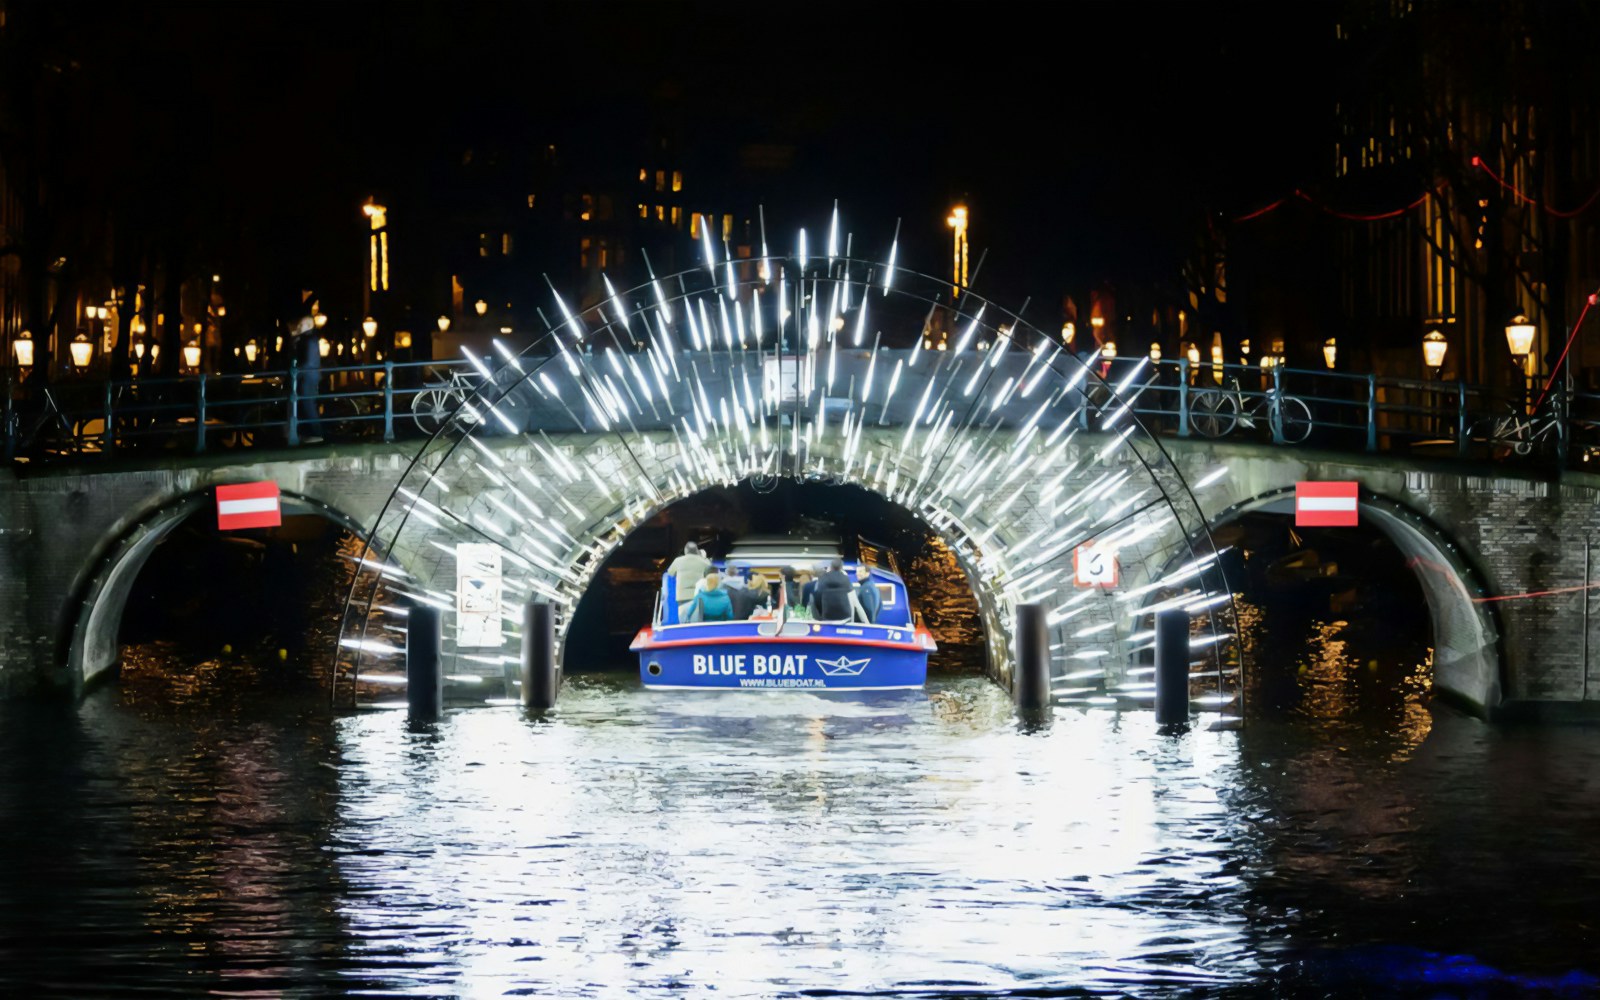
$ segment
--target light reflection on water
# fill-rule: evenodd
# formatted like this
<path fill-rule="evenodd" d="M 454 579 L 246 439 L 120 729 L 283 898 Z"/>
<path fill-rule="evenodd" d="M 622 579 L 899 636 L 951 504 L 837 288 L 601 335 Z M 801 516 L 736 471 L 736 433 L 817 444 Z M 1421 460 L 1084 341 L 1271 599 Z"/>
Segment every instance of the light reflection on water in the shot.
<path fill-rule="evenodd" d="M 0 994 L 34 996 L 507 996 L 794 995 L 806 990 L 908 995 L 1034 990 L 1117 996 L 1280 994 L 1292 983 L 1316 995 L 1394 995 L 1392 966 L 1371 971 L 1370 947 L 1403 948 L 1418 977 L 1417 995 L 1437 996 L 1435 951 L 1534 977 L 1593 967 L 1600 879 L 1600 741 L 1585 729 L 1498 729 L 1436 709 L 1428 729 L 1387 731 L 1358 717 L 1257 721 L 1241 732 L 1157 736 L 1149 713 L 1066 712 L 1044 733 L 1020 732 L 1002 693 L 977 677 L 936 683 L 926 692 L 839 699 L 798 692 L 700 696 L 643 692 L 629 676 L 576 679 L 551 718 L 533 721 L 514 708 L 453 711 L 437 727 L 411 728 L 399 712 L 333 716 L 302 698 L 258 689 L 234 699 L 168 703 L 168 686 L 106 688 L 75 709 L 0 705 Z M 1488 981 L 1509 996 L 1513 979 Z"/>

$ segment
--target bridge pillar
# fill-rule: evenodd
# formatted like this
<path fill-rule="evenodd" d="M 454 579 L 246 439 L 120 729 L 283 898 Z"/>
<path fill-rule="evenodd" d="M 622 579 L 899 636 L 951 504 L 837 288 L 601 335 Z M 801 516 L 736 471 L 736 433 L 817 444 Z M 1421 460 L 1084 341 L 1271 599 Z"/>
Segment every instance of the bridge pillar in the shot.
<path fill-rule="evenodd" d="M 1045 607 L 1041 604 L 1019 604 L 1016 609 L 1016 632 L 1015 671 L 1013 679 L 1013 695 L 1017 710 L 1024 713 L 1039 712 L 1048 709 L 1051 700 L 1048 633 Z"/>
<path fill-rule="evenodd" d="M 1158 726 L 1185 726 L 1189 719 L 1190 635 L 1190 614 L 1180 609 L 1158 611 L 1155 616 L 1155 713 Z"/>
<path fill-rule="evenodd" d="M 546 602 L 530 602 L 524 608 L 522 663 L 522 700 L 525 707 L 542 710 L 552 708 L 556 702 L 560 685 L 559 667 L 555 653 L 553 607 Z"/>
<path fill-rule="evenodd" d="M 441 667 L 442 628 L 440 610 L 427 605 L 419 605 L 409 610 L 406 643 L 407 699 L 409 718 L 414 721 L 437 721 L 442 714 L 443 694 L 443 679 Z"/>

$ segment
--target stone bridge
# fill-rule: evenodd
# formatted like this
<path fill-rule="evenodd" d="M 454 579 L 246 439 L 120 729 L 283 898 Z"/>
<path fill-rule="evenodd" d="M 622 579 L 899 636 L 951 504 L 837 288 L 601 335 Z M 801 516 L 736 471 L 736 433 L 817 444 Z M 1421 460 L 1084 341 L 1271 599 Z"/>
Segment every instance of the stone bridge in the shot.
<path fill-rule="evenodd" d="M 1599 525 L 1600 477 L 1571 473 L 1552 481 L 1482 467 L 1275 448 L 1267 445 L 1165 440 L 1172 469 L 1191 485 L 1205 525 L 1216 527 L 1249 511 L 1291 511 L 1296 480 L 1355 480 L 1362 484 L 1361 519 L 1381 530 L 1407 555 L 1427 596 L 1435 634 L 1435 684 L 1480 711 L 1492 712 L 1508 701 L 1577 700 L 1585 695 L 1586 652 L 1600 636 L 1587 635 L 1585 572 L 1585 542 Z M 54 469 L 23 475 L 0 471 L 0 690 L 12 695 L 48 689 L 75 693 L 118 663 L 117 630 L 130 587 L 155 546 L 187 517 L 212 517 L 212 486 L 267 478 L 280 484 L 288 512 L 318 513 L 366 535 L 378 526 L 394 490 L 412 464 L 414 447 L 355 445 L 214 458 L 195 457 L 111 468 Z M 461 459 L 480 483 L 463 517 L 508 508 L 516 470 L 536 467 L 550 453 L 582 470 L 644 459 L 648 472 L 667 480 L 683 446 L 669 433 L 641 431 L 623 448 L 609 432 L 489 438 Z M 1041 495 L 1062 470 L 1093 464 L 1116 434 L 1085 433 L 1058 449 L 1037 440 L 1021 446 L 1041 459 L 1019 501 L 1003 512 L 994 504 L 956 512 L 967 535 L 1039 546 Z M 603 478 L 562 483 L 554 513 L 572 537 L 552 532 L 548 548 L 574 566 L 597 567 L 604 537 L 620 535 L 651 512 L 624 511 Z M 1083 593 L 1078 608 L 1052 616 L 1064 674 L 1088 644 L 1103 651 L 1107 680 L 1121 679 L 1141 638 L 1110 594 Z M 1018 597 L 1053 602 L 1073 589 L 988 577 L 989 565 L 970 555 L 963 561 L 983 605 L 996 679 L 1007 680 L 1009 607 Z M 1134 541 L 1123 552 L 1123 591 L 1145 587 L 1195 552 L 1180 517 Z M 420 536 L 402 535 L 385 557 L 410 574 L 421 574 L 444 556 Z M 870 470 L 852 479 L 933 520 L 938 517 Z M 559 584 L 551 598 L 580 593 L 589 576 L 577 571 Z M 902 431 L 873 429 L 866 436 L 900 439 Z M 935 530 L 951 534 L 951 523 L 931 523 Z"/>

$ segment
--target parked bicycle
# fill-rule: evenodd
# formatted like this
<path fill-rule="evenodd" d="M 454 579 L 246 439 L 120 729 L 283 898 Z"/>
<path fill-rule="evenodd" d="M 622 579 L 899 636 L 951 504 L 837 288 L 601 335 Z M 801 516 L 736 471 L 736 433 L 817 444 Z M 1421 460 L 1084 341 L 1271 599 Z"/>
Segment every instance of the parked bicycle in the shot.
<path fill-rule="evenodd" d="M 1233 432 L 1238 427 L 1255 428 L 1257 418 L 1264 415 L 1275 439 L 1288 443 L 1300 443 L 1310 435 L 1314 422 L 1309 405 L 1299 398 L 1281 393 L 1266 393 L 1246 397 L 1235 377 L 1230 376 L 1223 386 L 1196 388 L 1189 393 L 1190 424 L 1195 431 L 1208 438 L 1220 438 Z"/>
<path fill-rule="evenodd" d="M 1484 419 L 1476 425 L 1471 437 L 1486 441 L 1490 448 L 1491 457 L 1503 457 L 1512 453 L 1525 457 L 1539 450 L 1554 449 L 1558 443 L 1561 429 L 1558 421 L 1549 415 L 1525 413 L 1520 407 L 1508 404 L 1503 412 Z"/>
<path fill-rule="evenodd" d="M 430 436 L 438 431 L 467 399 L 475 393 L 476 388 L 470 376 L 458 369 L 447 369 L 443 380 L 425 382 L 423 387 L 414 394 L 411 404 L 413 419 L 420 431 Z M 469 427 L 477 422 L 477 418 L 469 411 L 462 411 L 462 419 Z"/>
<path fill-rule="evenodd" d="M 65 412 L 48 386 L 38 389 L 43 403 L 34 411 L 11 410 L 11 426 L 5 429 L 13 441 L 16 452 L 21 455 L 38 454 L 57 456 L 72 454 L 82 449 L 81 424 Z"/>

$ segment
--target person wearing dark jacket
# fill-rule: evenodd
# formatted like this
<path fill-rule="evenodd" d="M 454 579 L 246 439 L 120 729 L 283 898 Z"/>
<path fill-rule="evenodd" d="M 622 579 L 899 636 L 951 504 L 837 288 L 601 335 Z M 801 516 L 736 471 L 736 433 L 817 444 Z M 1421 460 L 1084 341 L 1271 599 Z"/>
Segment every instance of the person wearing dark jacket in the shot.
<path fill-rule="evenodd" d="M 784 606 L 791 610 L 804 606 L 800 583 L 796 578 L 793 568 L 785 566 L 781 570 L 780 594 Z"/>
<path fill-rule="evenodd" d="M 868 623 L 875 623 L 882 607 L 882 597 L 872 579 L 870 568 L 866 566 L 858 566 L 857 571 L 857 577 L 858 583 L 856 592 L 859 603 Z"/>
<path fill-rule="evenodd" d="M 816 581 L 811 597 L 810 609 L 814 619 L 826 621 L 849 621 L 854 617 L 850 599 L 855 589 L 844 572 L 842 560 L 834 558 L 827 569 Z"/>
<path fill-rule="evenodd" d="M 750 588 L 748 577 L 743 572 L 729 577 L 725 585 L 732 607 L 733 620 L 748 620 L 756 608 L 765 603 L 766 595 L 764 591 L 758 591 Z"/>

